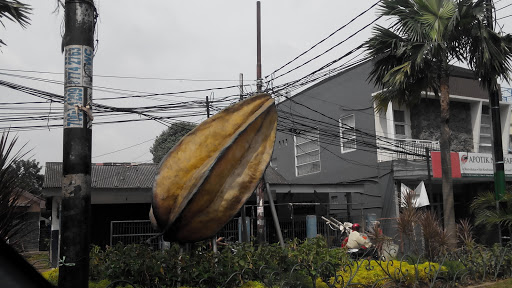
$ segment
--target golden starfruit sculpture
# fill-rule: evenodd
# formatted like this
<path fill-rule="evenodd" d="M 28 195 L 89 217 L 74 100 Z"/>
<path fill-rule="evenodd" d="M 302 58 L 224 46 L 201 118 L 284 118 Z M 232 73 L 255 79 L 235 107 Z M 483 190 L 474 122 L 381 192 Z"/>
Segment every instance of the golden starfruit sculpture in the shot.
<path fill-rule="evenodd" d="M 236 103 L 203 122 L 181 139 L 168 153 L 161 162 L 153 188 L 153 196 L 150 217 L 152 221 L 163 233 L 165 240 L 184 243 L 200 241 L 212 237 L 237 213 L 257 186 L 270 160 L 276 135 L 277 113 L 274 101 L 269 94 L 259 94 Z"/>

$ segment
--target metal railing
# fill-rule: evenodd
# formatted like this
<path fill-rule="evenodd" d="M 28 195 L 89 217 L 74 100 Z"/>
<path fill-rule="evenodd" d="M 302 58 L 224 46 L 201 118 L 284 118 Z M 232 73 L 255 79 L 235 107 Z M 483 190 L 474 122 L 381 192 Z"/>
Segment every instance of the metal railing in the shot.
<path fill-rule="evenodd" d="M 381 161 L 403 159 L 413 160 L 414 159 L 425 159 L 425 148 L 429 148 L 431 152 L 432 151 L 439 151 L 440 149 L 439 141 L 435 141 L 415 139 L 377 139 L 377 144 L 379 148 L 379 160 Z"/>
<path fill-rule="evenodd" d="M 111 221 L 110 238 L 110 246 L 114 245 L 119 242 L 121 242 L 124 244 L 139 244 L 144 242 L 152 237 L 159 234 L 152 226 L 150 220 L 130 220 L 126 221 Z M 150 239 L 152 247 L 161 248 L 162 241 L 161 237 Z"/>
<path fill-rule="evenodd" d="M 240 224 L 241 226 L 240 219 L 238 218 L 233 218 L 217 233 L 217 237 L 223 237 L 226 241 L 230 242 L 234 242 L 238 241 L 240 237 L 241 231 L 238 231 L 241 229 Z"/>
<path fill-rule="evenodd" d="M 119 242 L 127 245 L 144 243 L 151 238 L 151 244 L 155 249 L 159 249 L 163 248 L 163 241 L 161 237 L 153 237 L 160 233 L 153 228 L 149 220 L 130 220 L 128 221 L 111 221 L 110 236 L 110 245 L 112 246 Z M 307 238 L 306 215 L 297 215 L 292 218 L 283 217 L 279 218 L 280 227 L 284 239 L 289 240 L 297 239 L 302 240 Z M 215 236 L 222 237 L 229 242 L 237 242 L 241 241 L 241 219 L 237 217 L 230 220 Z M 340 239 L 341 233 L 332 229 L 319 217 L 317 217 L 317 234 L 324 236 L 327 240 L 329 247 L 339 247 L 341 244 Z M 278 243 L 277 233 L 272 218 L 265 218 L 265 240 L 269 243 Z M 249 232 L 252 238 L 256 233 L 256 227 L 255 218 L 248 217 L 248 221 L 251 223 Z"/>

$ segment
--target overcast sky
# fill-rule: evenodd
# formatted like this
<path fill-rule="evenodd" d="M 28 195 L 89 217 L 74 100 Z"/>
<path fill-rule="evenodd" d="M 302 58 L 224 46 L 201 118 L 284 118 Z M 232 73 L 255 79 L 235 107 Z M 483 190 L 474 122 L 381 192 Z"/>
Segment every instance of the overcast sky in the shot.
<path fill-rule="evenodd" d="M 239 0 L 223 1 L 163 1 L 95 0 L 99 15 L 97 30 L 98 45 L 94 62 L 94 86 L 110 88 L 96 89 L 93 96 L 95 102 L 118 107 L 132 107 L 201 100 L 208 96 L 220 99 L 225 96 L 238 94 L 238 88 L 146 98 L 114 100 L 100 100 L 105 98 L 152 93 L 164 93 L 198 89 L 238 85 L 239 73 L 243 73 L 247 92 L 255 91 L 256 65 L 256 1 Z M 376 2 L 372 0 L 349 1 L 321 0 L 268 0 L 261 2 L 262 28 L 262 58 L 263 76 L 267 75 L 330 34 Z M 32 5 L 31 25 L 24 29 L 13 23 L 5 22 L 6 28 L 0 27 L 0 38 L 9 45 L 0 49 L 0 79 L 63 95 L 63 84 L 43 82 L 48 79 L 62 81 L 63 59 L 61 52 L 61 36 L 63 29 L 63 9 L 54 13 L 57 1 L 53 0 L 25 1 Z M 151 162 L 150 147 L 153 139 L 168 127 L 154 121 L 135 122 L 97 125 L 93 124 L 93 162 Z M 43 166 L 45 162 L 62 161 L 62 128 L 47 129 L 13 132 L 17 135 L 20 143 L 27 143 L 27 149 L 34 149 L 29 154 Z M 310 64 L 275 81 L 274 85 L 297 79 L 348 52 L 370 36 L 371 30 L 366 29 Z M 375 19 L 378 12 L 374 9 L 355 21 L 282 72 L 320 54 Z M 45 100 L 0 86 L 0 103 Z M 27 105 L 48 113 L 62 110 L 62 104 L 49 103 Z M 48 120 L 39 120 L 34 122 L 0 122 L 1 128 L 47 124 Z M 206 109 L 201 116 L 183 117 L 179 120 L 199 122 L 206 118 Z M 498 12 L 498 18 L 512 14 L 512 6 Z M 15 106 L 2 104 L 1 118 Z M 41 78 L 37 81 L 20 78 L 20 75 Z M 194 111 L 186 109 L 169 113 L 182 114 Z M 119 77 L 159 78 L 159 80 L 149 80 Z M 497 6 L 507 5 L 509 1 L 500 1 Z M 506 25 L 512 18 L 505 18 L 502 23 Z M 378 24 L 386 26 L 386 22 L 379 19 Z M 219 81 L 193 81 L 189 80 L 223 80 Z M 109 119 L 123 119 L 113 115 Z M 38 71 L 34 72 L 11 71 L 7 70 Z M 171 79 L 189 79 L 176 81 Z"/>

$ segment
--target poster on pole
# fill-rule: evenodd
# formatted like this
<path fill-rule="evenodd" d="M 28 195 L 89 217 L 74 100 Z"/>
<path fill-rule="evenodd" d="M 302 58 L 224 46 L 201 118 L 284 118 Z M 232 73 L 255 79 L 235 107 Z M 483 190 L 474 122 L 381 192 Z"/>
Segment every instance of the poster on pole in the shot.
<path fill-rule="evenodd" d="M 64 128 L 83 128 L 84 121 L 83 116 L 83 112 L 77 107 L 83 105 L 84 95 L 84 87 L 65 87 L 64 116 Z"/>
<path fill-rule="evenodd" d="M 65 87 L 74 86 L 80 86 L 90 88 L 92 88 L 93 62 L 94 51 L 92 47 L 81 45 L 70 45 L 65 47 L 65 66 L 64 77 Z"/>

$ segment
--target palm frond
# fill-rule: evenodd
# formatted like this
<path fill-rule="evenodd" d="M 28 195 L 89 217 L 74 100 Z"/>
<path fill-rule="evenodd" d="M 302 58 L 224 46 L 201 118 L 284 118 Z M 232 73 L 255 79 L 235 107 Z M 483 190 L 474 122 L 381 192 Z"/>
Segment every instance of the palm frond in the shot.
<path fill-rule="evenodd" d="M 9 131 L 7 131 L 2 133 L 2 137 L 0 139 L 0 236 L 3 240 L 12 239 L 20 235 L 26 226 L 26 222 L 23 221 L 24 214 L 19 212 L 17 205 L 23 191 L 20 184 L 20 179 L 14 164 L 26 155 L 18 150 L 14 150 L 18 137 L 9 138 Z"/>
<path fill-rule="evenodd" d="M 505 227 L 512 227 L 512 194 L 509 187 L 507 192 L 499 202 L 499 210 L 497 207 L 494 193 L 489 191 L 482 193 L 476 197 L 475 197 L 470 206 L 470 210 L 475 216 L 475 226 L 484 225 L 488 227 L 499 224 Z"/>
<path fill-rule="evenodd" d="M 0 24 L 5 27 L 2 17 L 10 21 L 16 22 L 24 28 L 31 22 L 29 16 L 31 13 L 32 8 L 28 5 L 20 2 L 16 0 L 0 0 Z M 0 46 L 5 45 L 5 43 L 0 38 Z"/>
<path fill-rule="evenodd" d="M 27 16 L 31 14 L 32 8 L 28 5 L 15 0 L 0 0 L 0 22 L 3 26 L 2 18 L 4 17 L 9 20 L 15 22 L 24 27 L 29 24 L 30 18 Z"/>

